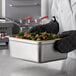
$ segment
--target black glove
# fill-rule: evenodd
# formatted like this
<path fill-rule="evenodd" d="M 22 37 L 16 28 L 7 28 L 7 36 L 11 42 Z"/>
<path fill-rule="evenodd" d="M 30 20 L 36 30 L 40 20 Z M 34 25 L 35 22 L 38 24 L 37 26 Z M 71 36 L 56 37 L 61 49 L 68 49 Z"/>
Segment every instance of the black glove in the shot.
<path fill-rule="evenodd" d="M 62 32 L 60 36 L 63 38 L 69 36 L 76 34 L 76 30 L 69 30 L 71 31 L 66 31 Z"/>
<path fill-rule="evenodd" d="M 71 30 L 73 31 L 66 31 L 61 34 L 62 39 L 58 40 L 54 43 L 54 46 L 55 50 L 61 53 L 67 53 L 72 51 L 72 50 L 76 49 L 76 30 Z"/>
<path fill-rule="evenodd" d="M 48 24 L 40 25 L 33 27 L 28 31 L 31 32 L 45 32 L 46 31 L 48 33 L 52 33 L 57 34 L 59 31 L 59 25 L 54 16 L 54 20 L 51 20 Z"/>

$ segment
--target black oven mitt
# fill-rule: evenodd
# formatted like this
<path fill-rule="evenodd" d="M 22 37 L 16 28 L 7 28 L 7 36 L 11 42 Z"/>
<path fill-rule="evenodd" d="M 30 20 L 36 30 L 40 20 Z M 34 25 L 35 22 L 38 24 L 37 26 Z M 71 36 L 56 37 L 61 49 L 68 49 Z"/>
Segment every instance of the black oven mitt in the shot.
<path fill-rule="evenodd" d="M 47 31 L 45 32 L 50 33 L 57 34 L 59 31 L 59 24 L 54 16 L 53 16 L 52 20 L 48 23 L 47 24 L 39 25 L 33 27 L 28 31 L 31 32 L 44 32 Z"/>
<path fill-rule="evenodd" d="M 54 45 L 54 49 L 59 52 L 62 53 L 67 53 L 73 51 L 75 48 L 76 50 L 76 30 L 72 30 L 70 31 L 66 31 L 61 34 L 62 39 L 55 41 Z"/>
<path fill-rule="evenodd" d="M 66 53 L 70 52 L 75 49 L 76 49 L 76 30 L 72 30 L 70 31 L 66 31 L 61 34 L 62 39 L 55 41 L 54 45 L 54 49 L 59 52 L 62 53 Z M 59 24 L 56 19 L 57 18 L 53 17 L 53 21 L 52 19 L 48 24 L 40 25 L 33 27 L 28 31 L 31 32 L 45 32 L 45 31 L 49 33 L 53 33 L 56 34 L 59 32 Z"/>

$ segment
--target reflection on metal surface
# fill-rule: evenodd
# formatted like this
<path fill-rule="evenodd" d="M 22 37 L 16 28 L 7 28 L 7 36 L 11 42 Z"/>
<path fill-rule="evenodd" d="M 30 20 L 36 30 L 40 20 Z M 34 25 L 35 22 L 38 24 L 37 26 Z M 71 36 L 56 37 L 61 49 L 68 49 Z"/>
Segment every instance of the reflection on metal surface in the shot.
<path fill-rule="evenodd" d="M 10 4 L 9 6 L 12 7 L 23 7 L 34 6 L 40 6 L 40 4 L 38 3 L 34 3 L 32 4 L 31 4 L 19 5 Z"/>
<path fill-rule="evenodd" d="M 5 17 L 5 0 L 2 0 L 2 17 L 6 18 Z"/>

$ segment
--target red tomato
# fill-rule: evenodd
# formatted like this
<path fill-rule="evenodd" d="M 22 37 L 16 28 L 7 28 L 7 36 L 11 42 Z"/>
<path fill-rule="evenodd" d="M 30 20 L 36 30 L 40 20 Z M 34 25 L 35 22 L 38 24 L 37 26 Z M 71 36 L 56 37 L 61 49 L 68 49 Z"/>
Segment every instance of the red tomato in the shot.
<path fill-rule="evenodd" d="M 48 35 L 48 38 L 50 38 L 50 35 Z"/>
<path fill-rule="evenodd" d="M 23 36 L 28 37 L 28 35 L 26 34 Z"/>
<path fill-rule="evenodd" d="M 40 37 L 39 36 L 38 33 L 35 37 L 36 38 Z"/>
<path fill-rule="evenodd" d="M 45 39 L 48 37 L 46 35 L 42 37 Z"/>

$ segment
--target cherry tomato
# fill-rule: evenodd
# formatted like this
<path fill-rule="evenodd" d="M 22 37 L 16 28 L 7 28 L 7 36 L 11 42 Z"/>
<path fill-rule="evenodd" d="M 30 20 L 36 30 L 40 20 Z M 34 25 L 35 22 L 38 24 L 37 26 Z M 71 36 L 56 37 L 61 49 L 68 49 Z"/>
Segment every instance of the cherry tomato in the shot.
<path fill-rule="evenodd" d="M 26 34 L 23 36 L 28 37 L 28 35 Z"/>
<path fill-rule="evenodd" d="M 42 37 L 45 39 L 48 37 L 46 35 Z"/>
<path fill-rule="evenodd" d="M 40 37 L 39 36 L 38 33 L 35 37 L 36 38 Z"/>

